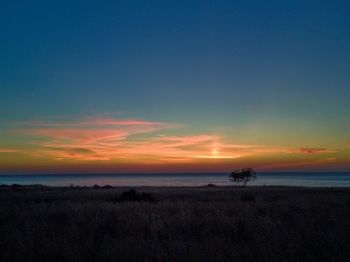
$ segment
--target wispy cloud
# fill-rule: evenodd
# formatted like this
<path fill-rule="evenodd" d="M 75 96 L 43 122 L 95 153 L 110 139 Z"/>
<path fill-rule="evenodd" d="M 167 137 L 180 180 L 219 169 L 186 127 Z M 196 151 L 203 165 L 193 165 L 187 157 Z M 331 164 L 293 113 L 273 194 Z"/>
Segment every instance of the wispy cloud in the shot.
<path fill-rule="evenodd" d="M 89 160 L 108 160 L 119 157 L 124 158 L 121 154 L 125 152 L 131 136 L 136 135 L 150 133 L 177 127 L 177 125 L 173 124 L 130 119 L 126 120 L 120 120 L 98 117 L 88 117 L 81 121 L 71 122 L 45 122 L 39 121 L 22 123 L 26 128 L 18 128 L 15 132 L 41 138 L 43 141 L 35 143 L 39 148 L 33 154 L 37 156 L 50 156 L 58 160 L 66 159 Z"/>
<path fill-rule="evenodd" d="M 300 148 L 298 149 L 291 149 L 287 150 L 287 153 L 300 154 L 321 154 L 330 153 L 334 153 L 337 151 L 325 148 Z"/>
<path fill-rule="evenodd" d="M 89 116 L 76 121 L 69 120 L 65 121 L 61 120 L 53 122 L 39 121 L 33 121 L 17 123 L 17 128 L 11 131 L 17 134 L 29 136 L 29 141 L 34 147 L 19 152 L 25 153 L 35 157 L 57 160 L 82 161 L 108 161 L 112 163 L 129 164 L 133 163 L 142 164 L 156 164 L 201 163 L 210 161 L 214 163 L 233 161 L 246 158 L 264 156 L 271 154 L 291 154 L 308 155 L 331 154 L 337 152 L 331 149 L 314 147 L 285 148 L 263 145 L 231 143 L 218 135 L 207 134 L 183 135 L 169 135 L 169 133 L 178 133 L 178 129 L 183 126 L 179 124 L 148 121 L 137 119 L 117 119 L 101 116 Z M 6 151 L 6 149 L 0 149 L 0 153 Z"/>
<path fill-rule="evenodd" d="M 108 117 L 100 116 L 86 116 L 80 120 L 76 121 L 72 120 L 68 121 L 57 121 L 53 122 L 45 121 L 28 121 L 16 122 L 16 124 L 21 125 L 33 126 L 48 127 L 91 127 L 112 126 L 145 126 L 150 127 L 169 128 L 173 128 L 179 126 L 178 124 L 162 123 L 163 122 L 148 121 L 136 119 L 116 119 Z"/>
<path fill-rule="evenodd" d="M 179 136 L 163 135 L 159 134 L 160 131 L 171 129 L 180 128 L 179 124 L 155 122 L 131 119 L 125 120 L 97 117 L 88 117 L 80 121 L 72 122 L 45 122 L 41 121 L 27 122 L 22 122 L 23 128 L 17 128 L 16 132 L 40 138 L 39 142 L 34 143 L 39 147 L 31 153 L 32 155 L 40 157 L 50 157 L 57 160 L 71 159 L 72 160 L 105 160 L 151 162 L 190 162 L 199 158 L 210 158 L 214 159 L 235 158 L 240 156 L 235 151 L 241 149 L 253 149 L 255 146 L 248 145 L 224 144 L 218 141 L 218 137 L 206 134 L 194 135 L 190 136 L 186 135 Z M 136 135 L 143 135 L 141 138 Z"/>
<path fill-rule="evenodd" d="M 0 153 L 14 153 L 18 151 L 19 150 L 8 148 L 0 148 Z"/>
<path fill-rule="evenodd" d="M 329 157 L 331 158 L 311 159 L 307 160 L 289 161 L 285 161 L 281 163 L 275 163 L 259 166 L 259 170 L 282 170 L 301 169 L 306 170 L 311 167 L 319 166 L 323 166 L 336 163 L 337 158 L 333 157 Z"/>

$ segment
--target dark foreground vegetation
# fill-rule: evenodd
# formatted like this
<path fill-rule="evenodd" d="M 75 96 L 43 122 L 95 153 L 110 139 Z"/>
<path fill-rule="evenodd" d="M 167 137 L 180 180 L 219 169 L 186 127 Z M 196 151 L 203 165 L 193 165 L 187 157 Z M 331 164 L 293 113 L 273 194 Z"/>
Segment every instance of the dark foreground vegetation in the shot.
<path fill-rule="evenodd" d="M 350 189 L 318 189 L 259 187 L 244 188 L 232 187 L 172 188 L 139 188 L 135 191 L 128 191 L 124 188 L 81 188 L 73 187 L 69 188 L 27 187 L 17 186 L 13 187 L 0 187 L 0 261 L 7 261 L 255 261 L 350 261 Z"/>

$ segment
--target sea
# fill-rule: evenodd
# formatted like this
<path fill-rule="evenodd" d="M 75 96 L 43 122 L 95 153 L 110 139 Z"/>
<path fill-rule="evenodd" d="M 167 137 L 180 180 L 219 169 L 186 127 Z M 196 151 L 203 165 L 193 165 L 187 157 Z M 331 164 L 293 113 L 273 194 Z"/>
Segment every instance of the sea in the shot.
<path fill-rule="evenodd" d="M 48 174 L 0 175 L 0 185 L 11 185 L 15 184 L 24 185 L 68 186 L 104 186 L 108 185 L 113 186 L 203 186 L 210 184 L 221 186 L 228 186 L 233 184 L 229 179 L 229 173 L 122 173 L 116 174 Z M 248 183 L 247 186 L 292 186 L 315 187 L 350 187 L 350 172 L 306 172 L 277 172 L 269 173 L 266 172 L 262 173 L 257 173 L 257 179 Z"/>

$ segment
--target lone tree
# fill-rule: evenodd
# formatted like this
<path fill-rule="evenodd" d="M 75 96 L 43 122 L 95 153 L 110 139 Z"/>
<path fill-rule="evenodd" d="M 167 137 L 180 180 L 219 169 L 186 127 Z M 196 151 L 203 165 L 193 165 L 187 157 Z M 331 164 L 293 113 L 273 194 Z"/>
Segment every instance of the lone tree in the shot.
<path fill-rule="evenodd" d="M 251 181 L 256 179 L 256 172 L 251 168 L 244 168 L 246 169 L 242 169 L 236 170 L 232 172 L 231 173 L 229 177 L 230 181 L 236 183 L 237 183 L 238 186 L 241 182 L 243 185 L 244 186 L 246 186 L 247 182 Z"/>

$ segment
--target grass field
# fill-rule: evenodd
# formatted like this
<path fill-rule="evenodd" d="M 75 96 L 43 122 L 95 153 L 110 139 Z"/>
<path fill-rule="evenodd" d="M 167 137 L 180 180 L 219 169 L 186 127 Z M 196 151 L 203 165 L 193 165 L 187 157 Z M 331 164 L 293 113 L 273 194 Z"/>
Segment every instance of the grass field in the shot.
<path fill-rule="evenodd" d="M 139 192 L 149 193 L 154 201 L 142 201 L 142 197 L 134 200 L 119 197 L 126 188 L 55 188 L 35 186 L 31 187 L 8 187 L 2 186 L 0 192 L 0 261 L 7 261 L 350 261 L 350 189 L 285 188 L 281 187 L 250 187 L 244 188 L 228 187 L 176 188 L 137 188 Z"/>

